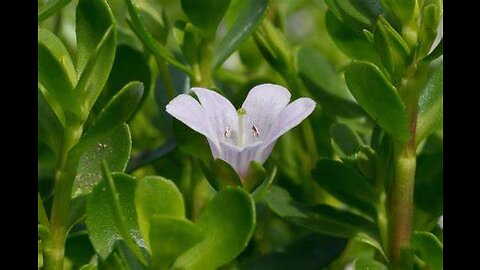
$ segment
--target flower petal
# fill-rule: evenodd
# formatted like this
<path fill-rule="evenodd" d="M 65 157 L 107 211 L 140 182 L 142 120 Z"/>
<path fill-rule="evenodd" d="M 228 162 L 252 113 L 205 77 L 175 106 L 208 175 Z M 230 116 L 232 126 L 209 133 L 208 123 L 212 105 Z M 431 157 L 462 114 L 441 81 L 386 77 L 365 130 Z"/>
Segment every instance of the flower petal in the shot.
<path fill-rule="evenodd" d="M 247 145 L 244 147 L 240 147 L 226 143 L 222 142 L 220 143 L 222 150 L 222 155 L 223 156 L 219 157 L 231 165 L 240 177 L 242 179 L 247 175 L 250 163 L 254 160 L 257 160 L 263 163 L 259 158 L 260 152 L 262 147 L 262 143 L 258 142 L 253 144 Z"/>
<path fill-rule="evenodd" d="M 266 149 L 270 148 L 272 143 L 282 135 L 299 124 L 307 117 L 312 113 L 315 108 L 316 104 L 312 99 L 308 98 L 299 98 L 287 106 L 280 114 L 273 125 L 267 137 L 263 142 Z"/>
<path fill-rule="evenodd" d="M 190 96 L 186 94 L 181 94 L 176 97 L 169 102 L 166 106 L 166 111 L 171 115 L 185 124 L 191 128 L 195 131 L 207 137 L 210 147 L 214 156 L 219 153 L 219 146 L 218 139 L 213 135 L 209 125 L 205 119 L 207 118 L 205 111 L 197 100 Z"/>
<path fill-rule="evenodd" d="M 236 130 L 238 125 L 238 116 L 234 106 L 226 98 L 214 91 L 203 88 L 192 88 L 191 90 L 196 94 L 203 108 L 205 113 L 205 117 L 204 121 L 210 125 L 213 134 L 212 135 L 216 137 L 219 142 L 231 139 L 231 137 L 227 136 L 227 129 Z M 228 133 L 232 133 L 231 131 Z"/>
<path fill-rule="evenodd" d="M 269 133 L 272 126 L 279 115 L 286 107 L 290 100 L 291 94 L 287 89 L 281 86 L 272 84 L 263 84 L 256 86 L 250 90 L 242 106 L 242 108 L 246 110 L 246 114 L 243 122 L 244 126 L 245 138 L 250 138 L 247 143 L 253 142 L 251 134 L 253 124 L 258 132 L 257 140 L 264 140 L 265 136 Z"/>

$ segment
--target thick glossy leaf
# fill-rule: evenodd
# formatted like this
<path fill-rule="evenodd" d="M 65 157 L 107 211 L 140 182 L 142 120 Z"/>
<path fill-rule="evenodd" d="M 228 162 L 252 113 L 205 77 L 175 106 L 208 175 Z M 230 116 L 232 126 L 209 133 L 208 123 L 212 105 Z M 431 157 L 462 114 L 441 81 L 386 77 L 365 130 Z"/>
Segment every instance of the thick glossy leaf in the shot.
<path fill-rule="evenodd" d="M 166 269 L 174 262 L 176 258 L 202 240 L 203 238 L 202 232 L 191 222 L 186 219 L 162 215 L 155 215 L 151 220 L 151 229 L 149 235 L 152 256 L 155 269 Z"/>
<path fill-rule="evenodd" d="M 328 32 L 330 36 L 339 49 L 344 53 L 351 58 L 355 60 L 359 60 L 371 62 L 379 66 L 381 63 L 379 56 L 375 49 L 373 44 L 369 42 L 365 36 L 362 32 L 353 30 L 347 25 L 343 22 L 338 19 L 331 11 L 327 11 L 325 19 Z"/>
<path fill-rule="evenodd" d="M 366 258 L 357 258 L 353 263 L 353 269 L 356 270 L 388 270 L 387 266 L 379 262 L 372 259 Z"/>
<path fill-rule="evenodd" d="M 84 194 L 89 193 L 93 188 L 101 179 L 100 163 L 104 158 L 108 163 L 112 172 L 123 172 L 127 165 L 131 150 L 131 138 L 128 125 L 123 124 L 107 134 L 85 151 L 80 158 L 76 176 L 73 188 L 73 195 L 75 197 Z"/>
<path fill-rule="evenodd" d="M 72 62 L 67 50 L 60 40 L 52 33 L 45 29 L 38 29 L 38 80 L 52 98 L 62 107 L 64 111 L 69 111 L 78 115 L 80 114 L 80 107 L 74 94 L 73 88 L 76 82 L 76 73 Z"/>
<path fill-rule="evenodd" d="M 330 134 L 332 139 L 344 154 L 348 156 L 354 155 L 362 144 L 360 137 L 348 126 L 342 123 L 334 123 L 330 128 Z"/>
<path fill-rule="evenodd" d="M 213 59 L 213 68 L 215 69 L 219 68 L 222 64 L 240 45 L 243 41 L 249 37 L 261 20 L 267 8 L 269 1 L 267 0 L 243 0 L 234 2 L 234 5 L 236 17 L 232 25 L 229 29 L 226 34 L 218 43 L 215 48 L 215 53 Z"/>
<path fill-rule="evenodd" d="M 200 165 L 205 177 L 213 188 L 217 191 L 225 187 L 230 186 L 242 186 L 242 182 L 240 178 L 231 165 L 225 161 L 221 159 L 216 159 L 211 162 L 209 169 L 203 164 Z"/>
<path fill-rule="evenodd" d="M 329 205 L 320 205 L 313 207 L 308 207 L 295 202 L 290 196 L 286 190 L 274 185 L 267 192 L 265 200 L 272 210 L 281 217 L 293 223 L 320 233 L 337 237 L 351 238 L 355 236 L 360 232 L 364 232 L 373 237 L 378 237 L 375 224 L 371 221 L 354 213 L 336 208 Z"/>
<path fill-rule="evenodd" d="M 344 202 L 350 206 L 366 212 L 367 213 L 374 216 L 372 211 L 371 204 L 377 204 L 379 197 L 374 189 L 362 175 L 355 170 L 338 161 L 327 159 L 319 159 L 316 163 L 315 167 L 312 171 L 312 176 L 315 182 L 338 199 Z"/>
<path fill-rule="evenodd" d="M 388 262 L 389 260 L 385 253 L 385 252 L 382 247 L 382 246 L 379 241 L 364 233 L 358 233 L 353 239 L 360 242 L 364 243 L 373 247 L 382 255 L 384 259 Z"/>
<path fill-rule="evenodd" d="M 141 102 L 140 101 L 139 108 L 148 95 L 151 87 L 152 80 L 150 68 L 144 55 L 136 49 L 127 45 L 117 45 L 114 62 L 110 74 L 103 90 L 96 102 L 94 106 L 95 112 L 99 112 L 110 100 L 117 93 L 127 84 L 133 81 L 138 81 L 143 83 L 144 89 Z"/>
<path fill-rule="evenodd" d="M 135 205 L 139 227 L 142 234 L 147 244 L 147 247 L 151 247 L 150 242 L 148 242 L 152 220 L 155 215 L 169 216 L 175 218 L 185 218 L 185 208 L 182 195 L 173 182 L 162 177 L 158 176 L 147 176 L 139 181 L 135 193 Z"/>
<path fill-rule="evenodd" d="M 84 220 L 85 216 L 86 206 L 87 196 L 85 195 L 81 195 L 83 196 L 78 196 L 72 199 L 70 203 L 69 216 L 68 221 L 68 225 L 67 229 L 69 230 L 73 228 L 76 224 Z"/>
<path fill-rule="evenodd" d="M 443 269 L 443 245 L 432 233 L 428 232 L 419 232 L 417 231 L 413 233 L 411 240 L 411 245 L 414 250 L 418 252 L 421 259 L 431 267 L 431 269 Z"/>
<path fill-rule="evenodd" d="M 275 178 L 277 171 L 277 167 L 273 165 L 273 168 L 268 169 L 268 174 L 265 179 L 256 189 L 251 192 L 251 196 L 254 198 L 255 202 L 258 202 L 263 200 L 266 194 L 273 182 Z"/>
<path fill-rule="evenodd" d="M 400 35 L 388 22 L 385 18 L 381 17 L 376 24 L 373 35 L 374 35 L 374 43 L 376 48 L 379 53 L 383 65 L 389 72 L 396 82 L 398 82 L 403 74 L 404 70 L 410 62 L 410 51 L 408 46 Z"/>
<path fill-rule="evenodd" d="M 102 259 L 106 259 L 113 250 L 116 242 L 122 239 L 120 231 L 117 227 L 109 200 L 109 196 L 107 193 L 106 182 L 102 180 L 94 189 L 87 199 L 86 220 L 86 224 L 91 242 L 96 252 Z M 120 204 L 127 223 L 126 225 L 133 238 L 139 246 L 143 247 L 145 246 L 136 221 L 137 217 L 134 204 L 134 197 L 136 182 L 134 178 L 128 175 L 120 173 L 112 174 L 119 199 Z"/>
<path fill-rule="evenodd" d="M 323 56 L 321 52 L 310 46 L 303 46 L 298 50 L 297 57 L 297 66 L 300 74 L 306 77 L 311 81 L 318 85 L 320 89 L 333 96 L 340 99 L 352 102 L 355 102 L 344 81 L 340 77 L 331 63 Z"/>
<path fill-rule="evenodd" d="M 415 14 L 416 7 L 420 2 L 416 0 L 379 0 L 389 15 L 393 16 L 397 21 L 399 23 L 406 26 Z"/>
<path fill-rule="evenodd" d="M 335 3 L 335 5 L 338 9 L 339 14 L 342 16 L 342 19 L 350 24 L 354 27 L 359 28 L 363 28 L 368 26 L 372 23 L 372 19 L 367 16 L 359 10 L 351 3 L 353 1 L 347 0 L 333 0 Z"/>
<path fill-rule="evenodd" d="M 365 115 L 364 111 L 359 105 L 354 102 L 345 101 L 329 94 L 323 89 L 308 78 L 302 74 L 300 74 L 300 78 L 301 78 L 306 88 L 316 101 L 321 105 L 322 111 L 330 116 L 339 116 L 347 118 L 357 118 Z"/>
<path fill-rule="evenodd" d="M 260 162 L 254 160 L 250 163 L 248 173 L 242 180 L 242 184 L 245 189 L 250 192 L 251 192 L 258 187 L 265 181 L 267 180 L 267 172 L 266 170 Z"/>
<path fill-rule="evenodd" d="M 196 224 L 205 237 L 203 241 L 189 250 L 177 259 L 173 268 L 184 268 L 193 270 L 200 269 L 215 269 L 227 263 L 240 254 L 246 247 L 253 233 L 255 226 L 255 209 L 253 200 L 242 188 L 226 187 L 219 192 L 207 205 L 202 211 Z"/>
<path fill-rule="evenodd" d="M 443 61 L 436 69 L 431 76 L 421 94 L 419 100 L 418 115 L 417 119 L 416 136 L 415 140 L 418 144 L 433 132 L 443 126 Z"/>
<path fill-rule="evenodd" d="M 370 20 L 374 22 L 380 15 L 384 15 L 386 13 L 385 12 L 380 2 L 380 0 L 350 0 L 350 3 L 359 11 L 370 19 Z"/>
<path fill-rule="evenodd" d="M 441 8 L 435 4 L 429 4 L 423 8 L 422 17 L 418 36 L 419 44 L 419 49 L 418 55 L 421 57 L 425 56 L 430 50 L 431 47 L 437 36 L 438 32 L 438 28 L 440 21 L 441 12 Z"/>
<path fill-rule="evenodd" d="M 409 128 L 405 106 L 394 86 L 390 84 L 388 80 L 382 73 L 378 67 L 370 63 L 364 62 L 354 62 L 348 66 L 345 72 L 345 79 L 350 90 L 357 101 L 363 108 L 378 124 L 381 127 L 394 138 L 400 141 L 406 141 L 410 138 Z"/>
<path fill-rule="evenodd" d="M 429 55 L 422 59 L 422 61 L 426 62 L 430 62 L 434 60 L 443 55 L 443 36 L 435 48 L 431 51 Z"/>
<path fill-rule="evenodd" d="M 116 38 L 114 26 L 111 26 L 106 32 L 96 48 L 95 48 L 81 74 L 78 82 L 74 90 L 79 97 L 84 114 L 83 116 L 85 119 L 100 94 L 106 82 L 112 67 L 115 54 L 116 42 Z"/>
<path fill-rule="evenodd" d="M 181 0 L 181 4 L 182 8 L 185 13 L 189 18 L 193 24 L 205 30 L 211 34 L 214 33 L 217 27 L 224 15 L 230 4 L 230 0 L 206 0 L 202 1 L 192 0 Z"/>
<path fill-rule="evenodd" d="M 126 0 L 126 3 L 130 18 L 125 19 L 129 25 L 138 37 L 147 48 L 158 57 L 166 61 L 179 69 L 192 76 L 194 75 L 191 70 L 186 66 L 182 63 L 178 61 L 175 57 L 166 47 L 159 43 L 149 31 L 147 27 L 141 18 L 138 10 L 134 0 Z"/>
<path fill-rule="evenodd" d="M 71 0 L 49 0 L 48 2 L 40 6 L 39 4 L 38 15 L 38 23 L 39 23 L 50 17 L 50 16 L 54 14 L 71 2 Z"/>
<path fill-rule="evenodd" d="M 86 66 L 107 31 L 115 22 L 113 15 L 110 8 L 105 0 L 79 0 L 76 10 L 76 25 L 77 51 L 77 70 L 80 74 Z M 113 56 L 115 55 L 115 51 L 111 47 L 107 49 L 105 54 L 99 62 L 109 61 L 107 60 L 113 61 Z M 112 55 L 107 58 L 107 54 Z M 108 76 L 108 72 L 107 74 L 104 76 Z"/>
<path fill-rule="evenodd" d="M 323 269 L 329 266 L 344 250 L 348 242 L 346 239 L 322 235 L 317 233 L 300 236 L 295 242 L 283 247 L 278 251 L 274 251 L 263 256 L 240 263 L 238 267 L 241 270 L 261 269 L 264 270 L 280 270 L 303 269 Z"/>
<path fill-rule="evenodd" d="M 46 144 L 54 153 L 58 154 L 59 149 L 61 145 L 63 138 L 63 128 L 62 124 L 59 120 L 54 112 L 50 107 L 40 90 L 38 90 L 38 139 Z"/>
<path fill-rule="evenodd" d="M 130 82 L 121 89 L 109 102 L 103 109 L 98 116 L 94 124 L 87 130 L 85 135 L 76 147 L 75 151 L 83 151 L 88 148 L 107 134 L 107 133 L 121 125 L 128 120 L 136 109 L 142 97 L 144 88 L 143 84 L 139 82 Z"/>

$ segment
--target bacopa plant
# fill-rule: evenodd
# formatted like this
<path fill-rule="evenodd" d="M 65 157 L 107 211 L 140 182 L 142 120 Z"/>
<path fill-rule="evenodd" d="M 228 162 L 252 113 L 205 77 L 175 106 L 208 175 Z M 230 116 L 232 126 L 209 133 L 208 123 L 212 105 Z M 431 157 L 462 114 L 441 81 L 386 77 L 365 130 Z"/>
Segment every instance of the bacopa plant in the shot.
<path fill-rule="evenodd" d="M 80 269 L 380 269 L 443 269 L 443 41 L 442 20 L 443 4 L 441 0 L 336 0 L 312 1 L 246 0 L 47 0 L 38 0 L 38 268 L 47 270 Z"/>

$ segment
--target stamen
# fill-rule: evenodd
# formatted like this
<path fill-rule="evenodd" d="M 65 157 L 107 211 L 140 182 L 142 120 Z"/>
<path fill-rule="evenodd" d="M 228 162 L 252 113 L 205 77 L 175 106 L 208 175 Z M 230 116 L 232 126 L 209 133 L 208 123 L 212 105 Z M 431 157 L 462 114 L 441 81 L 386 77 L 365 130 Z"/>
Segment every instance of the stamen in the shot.
<path fill-rule="evenodd" d="M 237 110 L 238 116 L 238 145 L 242 146 L 244 141 L 243 138 L 243 116 L 247 113 L 245 109 L 241 108 Z"/>
<path fill-rule="evenodd" d="M 228 127 L 227 125 L 226 130 L 224 133 L 224 137 L 229 138 L 231 135 L 231 130 L 229 126 Z"/>
<path fill-rule="evenodd" d="M 260 135 L 258 130 L 256 126 L 254 125 L 252 125 L 252 135 L 256 137 L 259 137 Z"/>

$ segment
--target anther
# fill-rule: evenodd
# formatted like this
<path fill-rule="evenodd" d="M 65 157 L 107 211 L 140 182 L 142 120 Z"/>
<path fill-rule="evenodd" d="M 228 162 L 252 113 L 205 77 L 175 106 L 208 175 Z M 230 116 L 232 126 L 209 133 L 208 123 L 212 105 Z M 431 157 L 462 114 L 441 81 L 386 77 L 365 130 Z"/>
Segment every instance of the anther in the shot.
<path fill-rule="evenodd" d="M 254 125 L 252 125 L 252 135 L 256 137 L 260 137 L 258 136 L 260 135 L 258 130 L 256 126 Z"/>

